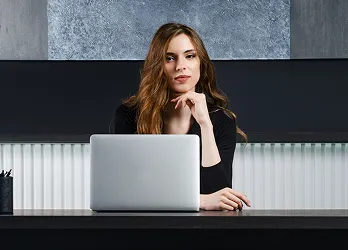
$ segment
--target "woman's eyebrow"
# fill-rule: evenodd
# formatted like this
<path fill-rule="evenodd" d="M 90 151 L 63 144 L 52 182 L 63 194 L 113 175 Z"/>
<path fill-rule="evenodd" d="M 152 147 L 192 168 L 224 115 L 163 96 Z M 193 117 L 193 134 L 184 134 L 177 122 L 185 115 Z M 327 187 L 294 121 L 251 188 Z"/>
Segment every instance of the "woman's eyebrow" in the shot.
<path fill-rule="evenodd" d="M 194 49 L 191 49 L 184 51 L 184 55 L 186 53 L 196 51 Z M 168 52 L 165 54 L 170 55 L 177 55 L 173 52 Z"/>

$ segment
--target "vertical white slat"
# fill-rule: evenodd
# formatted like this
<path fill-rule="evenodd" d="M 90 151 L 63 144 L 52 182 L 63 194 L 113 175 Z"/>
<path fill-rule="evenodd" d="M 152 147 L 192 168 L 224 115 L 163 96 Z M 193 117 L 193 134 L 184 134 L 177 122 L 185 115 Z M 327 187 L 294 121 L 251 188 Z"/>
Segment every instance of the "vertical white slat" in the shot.
<path fill-rule="evenodd" d="M 302 154 L 304 166 L 304 200 L 303 208 L 309 208 L 313 209 L 314 207 L 314 166 L 315 168 L 314 161 L 314 154 L 315 144 L 311 143 L 305 143 L 304 146 Z"/>
<path fill-rule="evenodd" d="M 23 208 L 26 209 L 32 209 L 33 207 L 33 177 L 33 159 L 32 144 L 28 143 L 24 144 L 23 145 L 23 171 L 22 175 L 23 181 Z"/>
<path fill-rule="evenodd" d="M 65 204 L 65 208 L 70 209 L 74 208 L 73 207 L 73 201 L 74 195 L 72 182 L 74 178 L 74 167 L 72 157 L 73 159 L 72 150 L 72 145 L 70 144 L 64 144 L 64 158 L 63 162 L 64 172 L 64 187 L 65 185 L 64 192 Z"/>
<path fill-rule="evenodd" d="M 43 193 L 44 187 L 43 182 L 45 175 L 44 173 L 43 162 L 42 148 L 41 144 L 33 144 L 31 145 L 32 155 L 32 161 L 33 163 L 32 167 L 32 171 L 33 199 L 33 209 L 38 209 L 43 207 Z"/>
<path fill-rule="evenodd" d="M 242 182 L 243 181 L 239 181 L 241 175 L 239 171 L 240 171 L 240 165 L 245 164 L 239 159 L 235 159 L 241 157 L 240 150 L 240 144 L 236 145 L 234 159 L 236 161 L 233 161 L 232 166 L 232 188 L 236 189 L 240 188 L 240 182 Z M 239 176 L 239 178 L 235 178 L 235 176 Z M 237 160 L 239 164 L 236 164 Z"/>
<path fill-rule="evenodd" d="M 249 180 L 246 180 L 245 177 L 246 175 L 248 162 L 247 161 L 246 156 L 248 149 L 250 146 L 250 144 L 242 143 L 237 143 L 234 158 L 232 165 L 232 188 L 244 193 L 246 195 L 250 198 L 250 192 L 247 187 L 250 183 L 250 179 L 251 177 L 252 176 L 248 175 Z"/>
<path fill-rule="evenodd" d="M 325 156 L 324 169 L 325 167 L 324 176 L 325 180 L 324 201 L 324 206 L 326 209 L 330 209 L 332 207 L 333 201 L 332 194 L 333 196 L 333 183 L 332 179 L 333 175 L 332 176 L 333 169 L 332 167 L 333 165 L 331 161 L 332 161 L 332 157 L 331 144 L 329 143 L 325 143 Z"/>
<path fill-rule="evenodd" d="M 84 177 L 84 184 L 85 198 L 84 200 L 85 204 L 85 208 L 89 209 L 90 207 L 90 144 L 85 144 L 84 148 L 83 149 L 83 155 L 84 163 L 83 161 Z"/>
<path fill-rule="evenodd" d="M 243 165 L 241 165 L 243 168 L 244 178 L 242 179 L 242 183 L 240 191 L 244 192 L 247 196 L 251 203 L 251 209 L 254 205 L 253 202 L 253 198 L 254 196 L 252 190 L 253 190 L 254 178 L 254 172 L 250 169 L 254 169 L 254 157 L 252 157 L 251 152 L 251 148 L 254 147 L 253 144 L 247 144 L 243 143 L 240 148 L 240 151 L 242 155 Z"/>
<path fill-rule="evenodd" d="M 82 158 L 82 145 L 77 143 L 72 145 L 73 149 L 72 156 L 73 154 L 73 166 L 74 170 L 73 181 L 73 196 L 74 198 L 73 203 L 73 207 L 77 209 L 80 209 L 84 207 L 83 200 L 84 196 L 83 191 L 83 185 Z"/>
<path fill-rule="evenodd" d="M 276 157 L 275 156 L 275 149 L 277 146 L 277 144 L 273 143 L 271 145 L 269 154 L 271 155 L 270 170 L 270 194 L 271 194 L 270 198 L 271 200 L 269 208 L 271 209 L 275 208 L 276 204 L 276 198 L 277 200 L 276 193 L 276 189 L 277 189 L 275 181 L 277 177 L 278 179 L 279 177 L 275 175 L 276 164 L 275 161 Z"/>
<path fill-rule="evenodd" d="M 302 174 L 303 168 L 302 169 L 301 158 L 301 144 L 292 144 L 293 146 L 293 169 L 294 173 L 293 178 L 293 187 L 294 191 L 293 196 L 294 203 L 292 204 L 292 208 L 295 209 L 299 209 L 302 199 L 304 188 L 302 181 L 302 178 L 298 178 L 303 175 Z"/>
<path fill-rule="evenodd" d="M 334 155 L 335 154 L 334 149 L 334 144 L 332 143 L 328 143 L 327 146 L 328 146 L 329 160 L 327 163 L 327 169 L 330 173 L 330 178 L 329 180 L 330 184 L 330 188 L 331 192 L 328 197 L 329 197 L 329 201 L 328 199 L 329 204 L 328 204 L 330 209 L 334 207 L 335 201 L 335 188 L 334 190 L 335 184 L 334 182 L 335 178 L 335 173 L 336 169 L 335 164 L 336 166 Z"/>
<path fill-rule="evenodd" d="M 244 190 L 244 170 L 245 166 L 244 153 L 241 153 L 245 150 L 244 147 L 239 144 L 237 145 L 236 146 L 235 153 L 235 157 L 238 158 L 240 158 L 232 162 L 232 188 L 239 191 L 243 192 L 245 192 L 241 190 Z M 238 162 L 238 164 L 235 163 Z M 238 178 L 235 177 L 238 176 Z"/>
<path fill-rule="evenodd" d="M 23 164 L 22 149 L 22 145 L 20 144 L 13 144 L 13 175 L 12 173 L 13 179 L 13 208 L 16 209 L 20 209 L 24 207 L 23 200 L 24 195 L 23 192 L 24 189 L 23 184 Z"/>
<path fill-rule="evenodd" d="M 284 152 L 285 144 L 283 143 L 278 143 L 280 144 L 275 144 L 273 148 L 274 162 L 274 174 L 272 178 L 274 179 L 274 193 L 273 198 L 275 203 L 274 204 L 274 208 L 277 209 L 281 209 L 285 208 L 285 172 Z"/>
<path fill-rule="evenodd" d="M 254 208 L 257 208 L 257 201 L 256 182 L 256 178 L 257 178 L 255 169 L 256 163 L 256 159 L 257 157 L 255 151 L 255 143 L 254 143 L 250 145 L 250 149 L 247 151 L 250 156 L 249 164 L 248 164 L 253 171 L 252 170 L 251 176 L 250 191 L 251 197 L 250 197 L 253 203 L 252 203 Z"/>
<path fill-rule="evenodd" d="M 293 168 L 293 146 L 291 143 L 287 143 L 286 145 L 285 143 L 285 148 L 284 153 L 285 153 L 284 157 L 285 167 L 285 208 L 289 209 L 293 207 L 294 202 L 293 197 L 294 197 Z"/>
<path fill-rule="evenodd" d="M 63 156 L 64 158 L 62 147 L 63 149 L 63 144 L 54 144 L 53 153 L 53 157 L 54 161 L 53 170 L 54 176 L 53 181 L 54 183 L 53 188 L 54 208 L 58 209 L 62 209 L 65 208 L 64 199 L 65 186 L 64 185 L 64 176 Z"/>
<path fill-rule="evenodd" d="M 43 154 L 44 164 L 43 162 L 44 173 L 43 184 L 44 188 L 43 192 L 44 192 L 43 198 L 44 196 L 43 207 L 45 209 L 52 209 L 54 208 L 53 199 L 53 194 L 54 196 L 53 190 L 54 186 L 53 185 L 54 178 L 53 177 L 53 158 L 52 154 L 53 150 L 53 144 L 52 144 L 47 143 L 43 144 Z"/>
<path fill-rule="evenodd" d="M 265 184 L 263 189 L 264 195 L 264 208 L 269 209 L 269 208 L 273 208 L 275 206 L 274 195 L 274 150 L 273 152 L 274 144 L 272 143 L 265 143 L 263 148 L 261 157 L 265 158 L 264 159 L 264 180 Z"/>
<path fill-rule="evenodd" d="M 341 179 L 340 177 L 342 173 L 341 174 L 341 170 L 340 159 L 341 161 L 340 155 L 339 144 L 333 143 L 331 145 L 332 156 L 333 170 L 333 201 L 332 208 L 337 208 L 341 207 L 342 202 L 340 198 L 341 197 L 342 189 Z"/>
<path fill-rule="evenodd" d="M 1 173 L 3 169 L 5 172 L 4 163 L 4 156 L 3 149 L 3 145 L 4 144 L 0 143 L 0 173 Z"/>
<path fill-rule="evenodd" d="M 255 173 L 254 178 L 254 188 L 253 192 L 254 196 L 255 206 L 261 209 L 263 209 L 265 204 L 264 203 L 264 184 L 265 186 L 264 179 L 264 159 L 262 155 L 262 152 L 264 145 L 263 143 L 257 143 L 259 144 L 255 144 L 253 148 L 255 161 L 254 170 Z"/>
<path fill-rule="evenodd" d="M 315 144 L 314 153 L 314 159 L 315 163 L 314 172 L 314 208 L 318 208 L 322 207 L 322 199 L 324 194 L 323 191 L 324 189 L 323 184 L 323 173 L 324 169 L 323 165 L 323 147 L 322 143 L 317 143 Z"/>
<path fill-rule="evenodd" d="M 254 165 L 254 157 L 251 156 L 252 148 L 254 147 L 252 143 L 237 143 L 236 148 L 232 170 L 233 171 L 232 178 L 232 186 L 234 189 L 243 193 L 253 202 L 253 194 L 254 174 L 249 170 L 254 168 L 253 163 Z"/>
<path fill-rule="evenodd" d="M 348 167 L 348 153 L 347 144 L 343 143 L 342 145 L 341 143 L 341 162 L 342 172 L 341 181 L 344 192 L 343 191 L 342 196 L 341 198 L 343 202 L 343 208 L 348 208 Z"/>

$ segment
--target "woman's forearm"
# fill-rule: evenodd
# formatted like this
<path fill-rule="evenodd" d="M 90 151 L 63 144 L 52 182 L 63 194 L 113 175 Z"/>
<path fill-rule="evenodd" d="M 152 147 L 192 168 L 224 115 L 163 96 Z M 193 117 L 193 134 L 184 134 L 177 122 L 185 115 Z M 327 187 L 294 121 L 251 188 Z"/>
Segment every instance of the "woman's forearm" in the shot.
<path fill-rule="evenodd" d="M 201 128 L 202 152 L 202 166 L 205 167 L 209 167 L 215 165 L 221 161 L 220 155 L 216 143 L 213 131 L 213 126 L 211 122 L 209 123 L 203 124 L 200 126 Z"/>

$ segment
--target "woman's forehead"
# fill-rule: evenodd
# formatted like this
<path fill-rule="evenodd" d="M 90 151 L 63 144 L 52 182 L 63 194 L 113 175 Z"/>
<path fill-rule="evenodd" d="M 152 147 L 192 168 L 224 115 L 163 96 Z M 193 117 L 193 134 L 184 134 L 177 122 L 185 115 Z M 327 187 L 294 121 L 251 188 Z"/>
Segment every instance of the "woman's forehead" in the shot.
<path fill-rule="evenodd" d="M 170 53 L 185 53 L 185 51 L 192 50 L 196 49 L 195 48 L 195 47 L 191 40 L 188 36 L 184 34 L 181 34 L 176 36 L 171 39 L 168 45 L 167 52 Z"/>

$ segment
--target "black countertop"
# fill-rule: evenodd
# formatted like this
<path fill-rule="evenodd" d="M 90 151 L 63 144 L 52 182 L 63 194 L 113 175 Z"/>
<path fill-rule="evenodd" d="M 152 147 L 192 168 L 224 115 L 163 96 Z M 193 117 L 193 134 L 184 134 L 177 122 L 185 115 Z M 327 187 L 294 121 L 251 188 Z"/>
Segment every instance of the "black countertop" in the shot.
<path fill-rule="evenodd" d="M 339 210 L 335 209 L 321 210 L 260 210 L 246 209 L 242 211 L 211 211 L 189 212 L 97 212 L 89 210 L 62 210 L 58 209 L 54 210 L 14 210 L 13 214 L 0 216 L 0 229 L 20 229 L 24 228 L 47 229 L 80 229 L 78 228 L 91 229 L 348 229 L 348 210 Z"/>
<path fill-rule="evenodd" d="M 0 215 L 0 237 L 2 241 L 2 246 L 19 247 L 23 246 L 23 241 L 27 247 L 31 245 L 36 249 L 57 247 L 61 249 L 67 246 L 77 248 L 99 249 L 105 246 L 117 249 L 141 248 L 178 249 L 206 248 L 215 249 L 225 248 L 264 247 L 270 248 L 274 247 L 297 246 L 308 242 L 312 246 L 326 246 L 330 247 L 337 246 L 347 248 L 348 226 L 348 210 L 331 209 L 325 210 L 258 210 L 249 208 L 240 211 L 160 212 L 96 212 L 89 210 L 71 210 L 67 209 L 45 210 L 34 209 L 14 210 L 14 214 Z"/>

